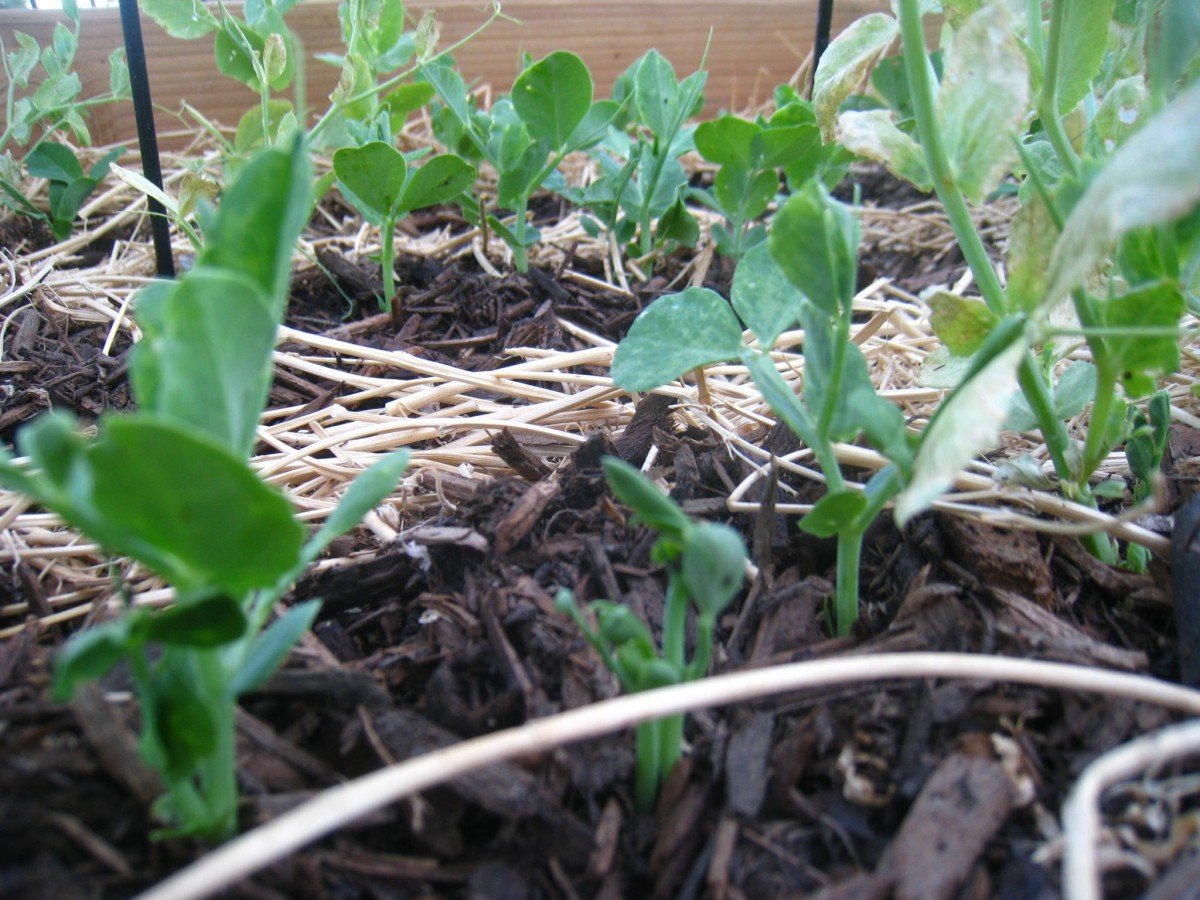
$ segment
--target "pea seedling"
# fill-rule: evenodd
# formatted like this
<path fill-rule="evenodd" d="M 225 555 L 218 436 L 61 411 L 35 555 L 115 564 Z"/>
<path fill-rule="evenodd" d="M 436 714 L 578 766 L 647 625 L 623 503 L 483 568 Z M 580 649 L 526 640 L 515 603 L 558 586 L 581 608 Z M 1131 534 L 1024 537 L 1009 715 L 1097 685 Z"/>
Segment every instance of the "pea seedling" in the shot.
<path fill-rule="evenodd" d="M 556 190 L 591 213 L 582 223 L 592 235 L 606 230 L 622 245 L 637 240 L 637 253 L 643 256 L 674 245 L 692 246 L 699 237 L 699 225 L 685 204 L 689 178 L 678 158 L 694 147 L 693 128 L 686 122 L 702 108 L 707 74 L 702 68 L 679 82 L 669 61 L 653 49 L 631 65 L 614 86 L 614 98 L 620 97 L 621 113 L 612 121 L 636 128 L 634 136 L 613 126 L 593 153 L 602 175 L 585 187 L 556 186 Z"/>
<path fill-rule="evenodd" d="M 93 164 L 89 172 L 85 173 L 74 152 L 64 144 L 48 140 L 42 142 L 26 156 L 25 165 L 30 176 L 48 179 L 49 184 L 50 226 L 56 238 L 62 240 L 70 235 L 79 209 L 106 176 L 110 165 L 124 152 L 124 148 L 117 148 L 108 152 Z"/>
<path fill-rule="evenodd" d="M 692 190 L 691 194 L 725 216 L 725 225 L 714 225 L 712 233 L 718 252 L 739 260 L 744 251 L 765 239 L 767 232 L 765 225 L 750 227 L 750 223 L 764 214 L 778 192 L 780 185 L 779 167 L 799 159 L 822 146 L 816 123 L 793 124 L 788 110 L 780 110 L 769 120 L 749 121 L 729 114 L 701 124 L 695 130 L 695 147 L 706 160 L 720 165 L 711 191 Z"/>
<path fill-rule="evenodd" d="M 528 267 L 528 249 L 538 241 L 539 233 L 527 222 L 529 200 L 557 168 L 567 154 L 588 148 L 602 139 L 619 106 L 611 100 L 593 101 L 593 82 L 586 65 L 576 55 L 560 50 L 526 67 L 514 82 L 510 96 L 496 102 L 488 115 L 472 106 L 464 80 L 456 71 L 441 62 L 423 67 L 422 74 L 435 88 L 451 121 L 456 125 L 451 145 L 466 143 L 473 147 L 478 159 L 488 161 L 499 174 L 496 200 L 499 207 L 515 213 L 508 223 L 485 213 L 478 203 L 465 196 L 461 202 L 468 217 L 477 224 L 489 226 L 511 250 L 517 270 L 524 272 Z"/>
<path fill-rule="evenodd" d="M 370 223 L 380 227 L 382 240 L 381 258 L 384 292 L 380 305 L 386 311 L 392 311 L 396 292 L 393 259 L 394 234 L 397 222 L 411 211 L 452 200 L 474 183 L 477 174 L 475 168 L 454 154 L 443 154 L 434 157 L 418 168 L 409 168 L 404 155 L 388 144 L 376 140 L 360 147 L 339 149 L 333 156 L 333 168 L 341 192 Z"/>
<path fill-rule="evenodd" d="M 649 627 L 623 604 L 605 600 L 592 601 L 587 608 L 596 615 L 597 627 L 592 626 L 579 608 L 571 591 L 562 589 L 556 597 L 557 608 L 569 615 L 627 692 L 637 692 L 704 677 L 711 661 L 713 633 L 718 617 L 735 595 L 743 581 L 746 556 L 745 544 L 735 530 L 726 525 L 692 522 L 681 509 L 629 464 L 609 456 L 602 463 L 608 482 L 617 497 L 632 508 L 636 519 L 661 534 L 653 550 L 653 559 L 667 568 L 668 575 L 660 649 L 655 646 Z M 637 757 L 635 793 L 638 806 L 645 812 L 652 807 L 660 786 L 681 756 L 683 733 L 682 715 L 639 725 L 636 734 Z M 686 655 L 686 633 L 689 599 L 695 603 L 695 638 L 691 660 Z"/>
<path fill-rule="evenodd" d="M 261 481 L 248 461 L 271 381 L 273 348 L 285 305 L 293 246 L 311 211 L 311 175 L 304 146 L 297 140 L 292 149 L 260 151 L 230 188 L 206 233 L 208 240 L 193 269 L 177 282 L 157 282 L 140 293 L 135 307 L 142 336 L 129 369 L 139 411 L 132 415 L 104 415 L 96 440 L 87 440 L 64 414 L 47 414 L 19 432 L 17 445 L 30 460 L 23 464 L 0 450 L 0 483 L 25 493 L 113 553 L 132 558 L 163 576 L 176 589 L 175 605 L 159 613 L 128 606 L 120 618 L 77 633 L 60 653 L 54 677 L 55 696 L 66 701 L 78 684 L 101 676 L 122 661 L 129 667 L 141 713 L 140 753 L 161 775 L 167 791 L 154 808 L 170 834 L 223 840 L 236 830 L 235 707 L 238 696 L 263 684 L 317 615 L 319 600 L 300 604 L 266 626 L 277 599 L 336 536 L 351 527 L 393 489 L 407 462 L 407 452 L 389 455 L 357 479 L 317 533 L 308 540 L 283 493 Z"/>
<path fill-rule="evenodd" d="M 1091 352 L 1091 412 L 1082 448 L 1071 441 L 1063 423 L 1068 389 L 1052 387 L 1048 370 L 1027 350 L 1012 357 L 1012 373 L 1023 394 L 1022 410 L 1035 419 L 1065 495 L 1094 506 L 1090 477 L 1111 450 L 1130 437 L 1128 401 L 1144 397 L 1179 364 L 1179 320 L 1197 293 L 1200 178 L 1193 161 L 1200 148 L 1200 87 L 1187 85 L 1200 44 L 1195 18 L 1180 14 L 1185 4 L 1145 4 L 1118 10 L 1110 0 L 1096 4 L 1050 2 L 1048 24 L 1040 2 L 1016 16 L 998 5 L 948 11 L 952 32 L 939 85 L 925 52 L 921 0 L 900 0 L 898 21 L 881 12 L 861 19 L 834 42 L 818 70 L 813 98 L 823 131 L 925 190 L 935 189 L 982 295 L 983 303 L 944 293 L 935 307 L 934 326 L 945 342 L 979 343 L 1012 314 L 1031 318 L 1031 343 L 1082 334 Z M 1008 284 L 1002 285 L 967 209 L 996 189 L 1016 164 L 1024 176 L 1008 254 Z M 907 108 L 837 111 L 877 54 L 899 34 L 902 38 Z M 1085 538 L 1097 557 L 1116 563 L 1117 547 L 1105 535 Z M 1068 328 L 1049 323 L 1049 312 L 1066 299 L 1079 325 Z M 1141 60 L 1146 72 L 1126 75 Z M 1032 118 L 1041 128 L 1023 134 Z M 1106 53 L 1111 27 L 1115 52 Z M 1069 138 L 1068 121 L 1080 140 Z"/>
<path fill-rule="evenodd" d="M 630 392 L 653 389 L 699 367 L 718 361 L 740 359 L 747 367 L 766 400 L 789 427 L 812 448 L 830 489 L 800 526 L 818 536 L 839 538 L 835 611 L 838 631 L 847 632 L 857 617 L 859 559 L 865 530 L 912 473 L 912 444 L 899 409 L 875 392 L 862 351 L 849 340 L 860 228 L 849 209 L 831 198 L 815 178 L 790 199 L 774 220 L 770 241 L 747 250 L 735 271 L 730 303 L 712 290 L 696 287 L 657 299 L 637 318 L 617 350 L 612 367 L 613 382 Z M 833 443 L 852 440 L 862 432 L 894 462 L 875 475 L 862 493 L 847 488 Z M 780 334 L 799 320 L 805 331 L 805 382 L 803 399 L 796 397 L 767 353 Z M 755 335 L 762 350 L 744 347 L 740 317 Z"/>
<path fill-rule="evenodd" d="M 115 50 L 109 57 L 109 92 L 90 99 L 78 100 L 83 84 L 72 68 L 82 28 L 76 0 L 64 0 L 63 10 L 73 25 L 56 24 L 51 43 L 42 49 L 32 36 L 15 30 L 16 49 L 8 51 L 0 41 L 0 62 L 8 79 L 5 100 L 5 128 L 0 137 L 0 202 L 28 217 L 48 221 L 55 236 L 60 240 L 69 235 L 78 209 L 106 174 L 108 165 L 121 151 L 114 151 L 97 162 L 86 176 L 73 151 L 64 144 L 51 140 L 55 133 L 68 128 L 77 143 L 87 145 L 91 140 L 84 116 L 88 108 L 130 97 L 129 76 L 123 49 Z M 30 175 L 50 180 L 50 214 L 49 218 L 21 192 L 21 165 L 13 156 L 12 145 L 26 145 L 37 134 L 37 138 L 22 162 Z M 29 91 L 31 79 L 40 62 L 44 75 L 32 92 L 18 97 L 18 91 Z"/>

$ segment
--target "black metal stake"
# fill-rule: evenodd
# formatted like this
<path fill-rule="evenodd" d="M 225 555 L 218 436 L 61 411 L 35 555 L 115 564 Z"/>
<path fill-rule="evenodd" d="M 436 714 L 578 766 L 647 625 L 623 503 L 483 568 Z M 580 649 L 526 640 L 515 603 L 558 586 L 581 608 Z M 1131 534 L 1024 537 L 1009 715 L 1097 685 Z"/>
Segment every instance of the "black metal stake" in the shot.
<path fill-rule="evenodd" d="M 163 185 L 144 47 L 137 4 L 137 0 L 119 0 L 119 4 L 140 150 L 144 177 L 161 190 Z M 160 277 L 173 278 L 175 273 L 170 241 L 169 223 L 165 209 L 157 199 L 147 197 L 147 203 L 151 218 L 151 226 L 156 259 L 157 273 Z"/>
<path fill-rule="evenodd" d="M 816 30 L 814 38 L 813 59 L 813 72 L 814 84 L 817 66 L 830 41 L 831 24 L 833 9 L 833 0 L 819 0 Z"/>

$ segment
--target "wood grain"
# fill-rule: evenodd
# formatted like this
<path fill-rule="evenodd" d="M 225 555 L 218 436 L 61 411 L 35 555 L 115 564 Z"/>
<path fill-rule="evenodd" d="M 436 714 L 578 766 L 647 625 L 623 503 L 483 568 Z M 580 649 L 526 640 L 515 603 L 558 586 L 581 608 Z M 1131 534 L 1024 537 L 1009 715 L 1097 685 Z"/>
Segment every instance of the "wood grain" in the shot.
<path fill-rule="evenodd" d="M 775 85 L 792 77 L 811 47 L 818 0 L 662 0 L 581 2 L 577 0 L 508 0 L 502 9 L 519 22 L 498 21 L 455 54 L 465 78 L 506 91 L 517 73 L 522 52 L 538 57 L 562 48 L 580 54 L 594 75 L 598 95 L 606 95 L 616 77 L 634 60 L 653 46 L 670 59 L 681 76 L 698 67 L 711 31 L 707 112 L 738 108 L 768 99 Z M 173 40 L 152 21 L 142 17 L 153 98 L 160 132 L 179 127 L 176 115 L 184 99 L 214 121 L 231 126 L 257 99 L 253 91 L 217 73 L 210 36 L 192 41 Z M 301 39 L 309 60 L 306 66 L 310 107 L 322 108 L 337 81 L 338 70 L 313 58 L 318 54 L 341 50 L 336 0 L 307 0 L 288 13 L 287 23 Z M 123 42 L 117 9 L 83 9 L 82 39 L 76 63 L 87 97 L 105 91 L 108 83 L 107 56 Z M 487 20 L 488 7 L 484 0 L 415 0 L 407 5 L 414 22 L 426 8 L 434 9 L 441 24 L 442 46 L 461 38 Z M 96 144 L 134 140 L 132 105 L 122 103 L 93 109 L 89 121 Z M 53 11 L 0 10 L 0 38 L 11 48 L 14 29 L 30 33 L 44 46 L 61 15 Z M 838 0 L 833 25 L 835 33 L 868 12 L 887 8 L 887 0 Z"/>

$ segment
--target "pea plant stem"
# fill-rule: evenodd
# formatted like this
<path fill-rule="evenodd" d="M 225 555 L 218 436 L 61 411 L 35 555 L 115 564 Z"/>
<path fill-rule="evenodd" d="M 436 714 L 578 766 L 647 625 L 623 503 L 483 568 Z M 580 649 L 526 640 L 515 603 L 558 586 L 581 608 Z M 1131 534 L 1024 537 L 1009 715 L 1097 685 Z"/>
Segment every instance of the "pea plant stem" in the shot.
<path fill-rule="evenodd" d="M 834 609 L 836 621 L 836 630 L 839 635 L 846 635 L 858 617 L 859 595 L 859 573 L 864 531 L 856 525 L 839 532 L 837 542 L 837 562 Z"/>
<path fill-rule="evenodd" d="M 229 680 L 220 649 L 210 649 L 196 652 L 202 691 L 211 698 L 208 706 L 212 716 L 217 747 L 216 752 L 204 760 L 200 772 L 204 803 L 208 807 L 210 835 L 218 839 L 226 839 L 237 832 L 237 806 L 235 708 L 226 698 Z"/>
<path fill-rule="evenodd" d="M 1073 174 L 1078 174 L 1079 160 L 1067 135 L 1058 111 L 1057 83 L 1066 13 L 1066 0 L 1053 0 L 1051 7 L 1050 25 L 1045 50 L 1042 88 L 1037 105 L 1039 118 L 1049 141 L 1061 163 Z M 1033 23 L 1029 23 L 1031 31 L 1033 31 Z"/>
<path fill-rule="evenodd" d="M 396 292 L 394 266 L 394 235 L 396 224 L 395 219 L 389 218 L 384 221 L 381 230 L 381 264 L 384 296 L 383 307 L 385 311 L 392 311 Z"/>
<path fill-rule="evenodd" d="M 1006 295 L 970 215 L 964 197 L 957 187 L 937 125 L 933 85 L 928 68 L 918 0 L 900 0 L 899 12 L 905 64 L 917 127 L 936 193 L 946 212 L 948 220 L 986 304 L 992 312 L 1002 316 L 1009 310 Z M 1018 368 L 1018 384 L 1037 420 L 1057 475 L 1074 497 L 1094 507 L 1095 501 L 1086 485 L 1086 472 L 1076 473 L 1068 462 L 1068 451 L 1072 442 L 1064 424 L 1056 413 L 1047 382 L 1031 353 L 1027 349 Z M 1049 60 L 1053 59 L 1056 73 L 1064 13 L 1061 0 L 1055 0 L 1052 15 L 1046 82 L 1052 82 Z M 1067 141 L 1064 149 L 1072 154 L 1063 162 L 1073 168 L 1077 163 Z M 1050 88 L 1049 101 L 1056 103 L 1056 90 Z M 1061 133 L 1061 123 L 1055 114 L 1053 120 Z"/>

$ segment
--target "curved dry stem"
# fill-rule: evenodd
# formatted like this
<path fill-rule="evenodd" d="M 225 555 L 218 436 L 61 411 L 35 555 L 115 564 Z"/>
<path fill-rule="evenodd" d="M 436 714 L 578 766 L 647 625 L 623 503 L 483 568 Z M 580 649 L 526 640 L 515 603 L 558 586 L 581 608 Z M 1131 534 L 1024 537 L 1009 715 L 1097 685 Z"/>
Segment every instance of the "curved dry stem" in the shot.
<path fill-rule="evenodd" d="M 222 847 L 140 896 L 142 900 L 187 900 L 211 895 L 316 840 L 390 803 L 493 764 L 626 729 L 648 720 L 805 689 L 842 684 L 913 678 L 968 678 L 1020 683 L 1110 695 L 1161 705 L 1200 716 L 1200 692 L 1150 678 L 1073 665 L 967 654 L 912 653 L 813 661 L 746 671 L 605 701 L 468 741 L 400 763 L 336 787 Z"/>
<path fill-rule="evenodd" d="M 1120 780 L 1178 757 L 1200 752 L 1200 721 L 1192 721 L 1165 728 L 1122 745 L 1093 761 L 1080 776 L 1064 806 L 1062 815 L 1065 843 L 1063 866 L 1064 895 L 1070 900 L 1099 900 L 1102 895 L 1096 848 L 1100 829 L 1099 799 L 1105 788 Z"/>

